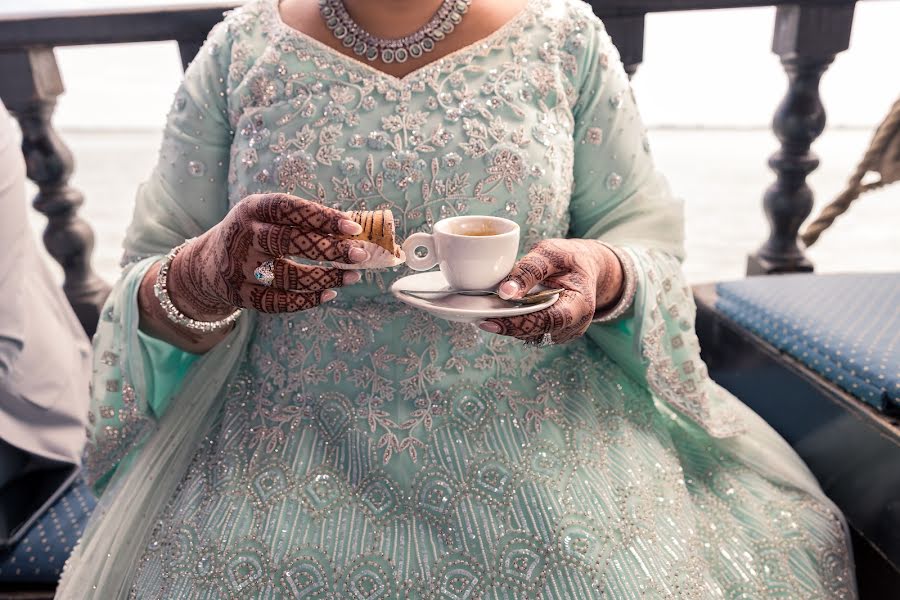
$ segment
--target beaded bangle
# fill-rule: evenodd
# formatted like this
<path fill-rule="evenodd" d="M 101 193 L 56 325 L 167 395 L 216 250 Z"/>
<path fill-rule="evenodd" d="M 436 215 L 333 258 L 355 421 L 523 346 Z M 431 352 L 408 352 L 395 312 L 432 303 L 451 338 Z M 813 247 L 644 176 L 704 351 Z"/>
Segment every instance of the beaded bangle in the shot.
<path fill-rule="evenodd" d="M 168 271 L 175 256 L 194 239 L 190 239 L 171 250 L 162 261 L 154 285 L 154 293 L 167 317 L 175 324 L 197 332 L 210 333 L 220 330 L 234 323 L 243 311 L 239 308 L 223 319 L 211 322 L 195 320 L 185 315 L 175 307 L 168 293 L 167 284 Z"/>
<path fill-rule="evenodd" d="M 613 307 L 602 312 L 595 313 L 592 323 L 608 323 L 617 319 L 626 313 L 631 307 L 633 303 L 636 291 L 637 283 L 637 275 L 634 263 L 630 255 L 626 252 L 616 247 L 602 242 L 599 242 L 609 249 L 616 256 L 623 270 L 624 289 L 620 299 Z"/>

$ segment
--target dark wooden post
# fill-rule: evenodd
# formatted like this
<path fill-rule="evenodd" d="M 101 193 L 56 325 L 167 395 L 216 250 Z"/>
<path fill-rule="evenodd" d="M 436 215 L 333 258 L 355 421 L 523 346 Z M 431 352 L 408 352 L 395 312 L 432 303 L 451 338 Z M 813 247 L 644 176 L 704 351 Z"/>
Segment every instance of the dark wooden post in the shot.
<path fill-rule="evenodd" d="M 765 193 L 763 205 L 770 224 L 770 237 L 748 260 L 747 274 L 753 275 L 803 271 L 812 271 L 813 267 L 798 243 L 798 230 L 811 211 L 813 204 L 813 193 L 805 179 L 819 164 L 818 158 L 810 149 L 811 143 L 824 131 L 825 115 L 819 93 L 819 80 L 838 52 L 848 49 L 854 8 L 853 2 L 844 5 L 826 6 L 782 5 L 777 8 L 773 48 L 773 52 L 778 54 L 788 77 L 788 91 L 778 108 L 773 121 L 773 129 L 781 144 L 781 149 L 770 157 L 769 164 L 778 177 Z"/>
<path fill-rule="evenodd" d="M 91 336 L 95 332 L 101 309 L 110 288 L 92 269 L 90 259 L 95 237 L 88 223 L 76 214 L 83 201 L 82 194 L 67 184 L 74 165 L 72 155 L 50 124 L 57 97 L 65 91 L 52 48 L 32 48 L 0 53 L 0 70 L 4 75 L 0 85 L 0 94 L 12 114 L 18 119 L 22 132 L 22 149 L 26 161 L 28 177 L 37 184 L 39 190 L 32 205 L 49 219 L 43 235 L 44 243 L 50 255 L 62 265 L 65 274 L 64 291 L 87 334 Z"/>
<path fill-rule="evenodd" d="M 643 58 L 644 30 L 644 15 L 625 17 L 613 17 L 604 19 L 606 29 L 620 53 L 625 69 L 630 79 L 634 75 Z"/>
<path fill-rule="evenodd" d="M 187 67 L 197 54 L 205 40 L 178 40 L 179 51 L 183 69 L 187 70 Z"/>

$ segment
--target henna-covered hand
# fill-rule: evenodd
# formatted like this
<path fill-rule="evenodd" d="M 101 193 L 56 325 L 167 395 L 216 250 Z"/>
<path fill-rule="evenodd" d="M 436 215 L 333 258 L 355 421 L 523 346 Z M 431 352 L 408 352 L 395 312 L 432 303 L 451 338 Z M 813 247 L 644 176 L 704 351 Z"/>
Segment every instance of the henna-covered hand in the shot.
<path fill-rule="evenodd" d="M 309 309 L 336 296 L 332 289 L 359 281 L 360 275 L 356 272 L 297 263 L 283 256 L 295 256 L 317 261 L 335 261 L 345 263 L 358 263 L 367 260 L 369 255 L 359 242 L 337 238 L 360 233 L 361 227 L 341 212 L 313 202 L 284 194 L 251 195 L 236 205 L 223 220 L 178 253 L 171 264 L 169 278 L 169 293 L 175 306 L 192 318 L 208 321 L 220 319 L 238 307 L 250 308 L 267 313 L 291 312 Z M 268 288 L 257 283 L 253 271 L 266 260 L 274 260 L 274 280 Z"/>
<path fill-rule="evenodd" d="M 502 297 L 509 298 L 521 297 L 539 283 L 551 287 L 564 289 L 558 301 L 547 309 L 518 317 L 491 319 L 479 324 L 484 331 L 518 338 L 530 342 L 539 342 L 545 333 L 550 333 L 554 343 L 564 343 L 579 337 L 586 332 L 597 310 L 614 304 L 621 294 L 624 277 L 620 262 L 611 250 L 597 240 L 567 239 L 551 239 L 540 242 L 516 265 L 499 290 Z"/>

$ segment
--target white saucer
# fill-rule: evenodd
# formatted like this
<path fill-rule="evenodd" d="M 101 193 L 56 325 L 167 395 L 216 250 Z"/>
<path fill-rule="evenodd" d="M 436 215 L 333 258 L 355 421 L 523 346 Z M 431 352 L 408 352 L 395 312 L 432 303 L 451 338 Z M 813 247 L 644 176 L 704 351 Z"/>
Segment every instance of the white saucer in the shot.
<path fill-rule="evenodd" d="M 399 290 L 426 291 L 444 290 L 450 287 L 439 269 L 415 274 L 398 279 L 391 285 L 391 292 L 400 301 L 438 317 L 454 322 L 475 323 L 485 319 L 518 316 L 540 311 L 553 305 L 559 299 L 557 294 L 541 304 L 525 306 L 514 306 L 496 297 L 477 297 L 452 294 L 445 297 L 436 297 L 430 301 L 401 294 Z"/>

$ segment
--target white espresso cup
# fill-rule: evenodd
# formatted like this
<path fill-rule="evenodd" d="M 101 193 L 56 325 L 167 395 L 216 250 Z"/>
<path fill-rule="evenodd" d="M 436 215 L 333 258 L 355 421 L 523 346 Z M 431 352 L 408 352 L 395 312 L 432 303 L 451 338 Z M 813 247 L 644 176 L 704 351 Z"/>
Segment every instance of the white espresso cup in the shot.
<path fill-rule="evenodd" d="M 519 225 L 513 221 L 498 217 L 472 215 L 446 218 L 435 223 L 432 234 L 416 233 L 408 237 L 403 245 L 407 265 L 418 271 L 426 271 L 437 265 L 452 289 L 493 289 L 510 273 L 516 261 L 518 250 L 520 231 Z"/>

